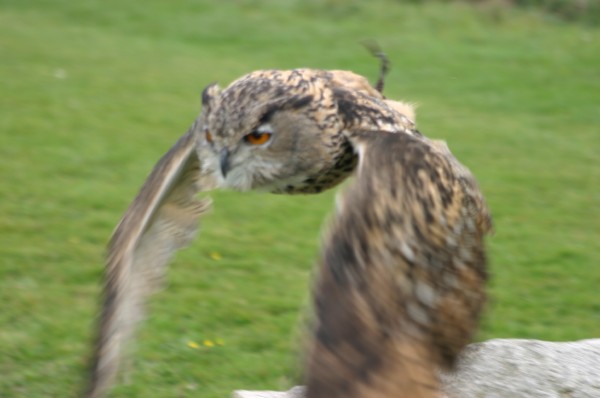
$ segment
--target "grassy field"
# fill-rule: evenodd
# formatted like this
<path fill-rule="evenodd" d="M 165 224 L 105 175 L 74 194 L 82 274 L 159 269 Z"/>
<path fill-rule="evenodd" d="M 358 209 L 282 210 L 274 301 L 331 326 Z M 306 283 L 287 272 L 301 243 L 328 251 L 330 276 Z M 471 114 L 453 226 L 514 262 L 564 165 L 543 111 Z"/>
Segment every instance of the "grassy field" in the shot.
<path fill-rule="evenodd" d="M 393 1 L 259 1 L 213 2 L 192 0 L 131 2 L 116 1 L 0 0 L 0 387 L 0 398 L 75 397 L 83 378 L 98 301 L 105 242 L 157 158 L 188 128 L 199 110 L 199 92 L 213 80 L 224 84 L 253 69 L 307 67 L 350 69 L 375 79 L 379 65 L 357 43 L 366 38 L 375 38 L 390 56 L 394 67 L 387 84 L 387 95 L 419 103 L 418 121 L 424 135 L 446 139 L 457 156 L 476 173 L 495 217 L 496 234 L 489 239 L 492 278 L 491 300 L 479 338 L 514 337 L 560 340 L 600 337 L 600 87 L 600 30 L 521 11 L 449 4 L 408 5 Z M 129 385 L 119 385 L 114 397 L 227 397 L 233 389 L 282 389 L 292 385 L 299 315 L 306 302 L 312 264 L 317 255 L 319 231 L 331 209 L 334 191 L 318 196 L 292 197 L 224 192 L 215 195 L 215 211 L 205 220 L 199 240 L 178 255 L 169 274 L 169 287 L 152 301 L 151 317 L 141 332 Z"/>

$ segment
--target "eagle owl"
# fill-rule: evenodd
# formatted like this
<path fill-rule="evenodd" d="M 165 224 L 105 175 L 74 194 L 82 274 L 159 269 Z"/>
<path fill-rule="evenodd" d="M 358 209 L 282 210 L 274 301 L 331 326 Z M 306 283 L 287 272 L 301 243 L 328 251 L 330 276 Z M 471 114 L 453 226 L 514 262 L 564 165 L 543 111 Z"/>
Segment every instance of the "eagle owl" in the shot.
<path fill-rule="evenodd" d="M 486 278 L 484 236 L 491 228 L 491 218 L 472 174 L 455 159 L 444 142 L 428 139 L 415 128 L 413 110 L 409 105 L 387 99 L 364 78 L 351 72 L 303 69 L 285 71 L 271 70 L 248 73 L 224 89 L 212 84 L 202 92 L 202 111 L 192 126 L 158 162 L 114 232 L 108 250 L 105 275 L 104 298 L 86 397 L 103 397 L 114 381 L 126 343 L 141 319 L 146 298 L 158 287 L 172 253 L 189 243 L 196 231 L 199 217 L 210 208 L 210 199 L 195 199 L 196 193 L 222 187 L 241 191 L 258 190 L 284 194 L 319 193 L 354 175 L 354 182 L 338 197 L 336 211 L 324 240 L 313 290 L 314 315 L 305 360 L 305 379 L 308 397 L 437 397 L 437 368 L 451 366 L 457 354 L 472 336 L 485 299 L 484 286 Z"/>

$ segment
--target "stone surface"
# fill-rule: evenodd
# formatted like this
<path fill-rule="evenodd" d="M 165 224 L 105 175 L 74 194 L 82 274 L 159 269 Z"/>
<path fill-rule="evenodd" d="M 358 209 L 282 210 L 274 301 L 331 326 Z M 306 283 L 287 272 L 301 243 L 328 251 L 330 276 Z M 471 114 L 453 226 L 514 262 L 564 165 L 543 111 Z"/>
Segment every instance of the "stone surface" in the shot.
<path fill-rule="evenodd" d="M 535 340 L 527 340 L 497 339 L 469 346 L 461 356 L 456 373 L 442 375 L 444 388 L 449 398 L 461 397 L 512 398 L 528 397 L 533 398 L 600 398 L 600 339 L 584 340 L 576 342 L 547 342 Z"/>
<path fill-rule="evenodd" d="M 300 386 L 297 386 L 285 392 L 267 391 L 251 391 L 239 390 L 234 392 L 232 398 L 304 398 L 304 388 Z"/>
<path fill-rule="evenodd" d="M 470 345 L 462 354 L 455 373 L 441 374 L 444 391 L 448 398 L 600 398 L 600 339 L 593 339 L 574 342 L 549 342 L 534 340 L 496 339 L 485 342 Z M 303 398 L 303 387 L 295 387 L 287 392 L 257 391 L 235 391 L 233 398 Z"/>

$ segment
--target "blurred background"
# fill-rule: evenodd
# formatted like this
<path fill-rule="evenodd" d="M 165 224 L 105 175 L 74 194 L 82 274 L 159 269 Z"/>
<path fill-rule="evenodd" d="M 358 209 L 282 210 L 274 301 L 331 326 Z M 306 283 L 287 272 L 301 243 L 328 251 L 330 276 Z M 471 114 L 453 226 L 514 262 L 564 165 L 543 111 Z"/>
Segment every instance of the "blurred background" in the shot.
<path fill-rule="evenodd" d="M 366 39 L 376 40 L 393 62 L 385 94 L 418 104 L 417 119 L 421 131 L 429 137 L 447 140 L 455 155 L 476 174 L 494 215 L 496 234 L 488 239 L 491 272 L 490 301 L 478 340 L 509 337 L 566 340 L 600 337 L 600 154 L 600 6 L 598 0 L 490 0 L 471 2 L 375 0 L 246 0 L 214 2 L 197 0 L 126 2 L 114 0 L 0 0 L 0 397 L 74 397 L 82 383 L 98 306 L 105 244 L 117 222 L 156 161 L 192 123 L 200 109 L 200 90 L 215 80 L 223 85 L 254 69 L 304 67 L 351 70 L 376 80 L 379 64 L 359 43 Z M 138 340 L 130 384 L 117 386 L 113 397 L 227 397 L 233 389 L 284 389 L 294 384 L 301 314 L 308 299 L 311 270 L 318 253 L 319 232 L 332 208 L 334 191 L 316 196 L 292 197 L 224 192 L 215 194 L 215 210 L 204 221 L 200 236 L 191 247 L 179 253 L 170 270 L 167 289 L 155 296 Z"/>

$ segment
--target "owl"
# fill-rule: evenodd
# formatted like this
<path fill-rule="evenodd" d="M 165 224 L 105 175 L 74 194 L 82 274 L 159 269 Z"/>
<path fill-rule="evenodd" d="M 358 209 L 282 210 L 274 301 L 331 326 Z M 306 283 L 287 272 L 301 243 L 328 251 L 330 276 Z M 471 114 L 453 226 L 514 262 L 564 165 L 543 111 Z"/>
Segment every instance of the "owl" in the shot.
<path fill-rule="evenodd" d="M 352 175 L 353 181 L 337 198 L 335 214 L 324 237 L 312 292 L 314 311 L 304 361 L 304 375 L 308 398 L 363 397 L 437 397 L 437 369 L 451 367 L 459 351 L 468 343 L 475 330 L 485 299 L 486 264 L 484 238 L 491 228 L 491 217 L 472 173 L 457 161 L 443 141 L 431 140 L 417 130 L 411 105 L 388 99 L 363 77 L 348 71 L 297 69 L 255 71 L 240 78 L 224 89 L 212 84 L 202 92 L 202 111 L 186 134 L 159 160 L 115 230 L 108 247 L 102 307 L 86 396 L 92 398 L 104 397 L 115 380 L 127 344 L 143 316 L 145 300 L 160 286 L 170 258 L 176 250 L 190 243 L 195 234 L 199 218 L 211 207 L 210 199 L 196 199 L 197 193 L 223 187 L 239 191 L 258 190 L 281 194 L 314 194 L 330 189 Z"/>

